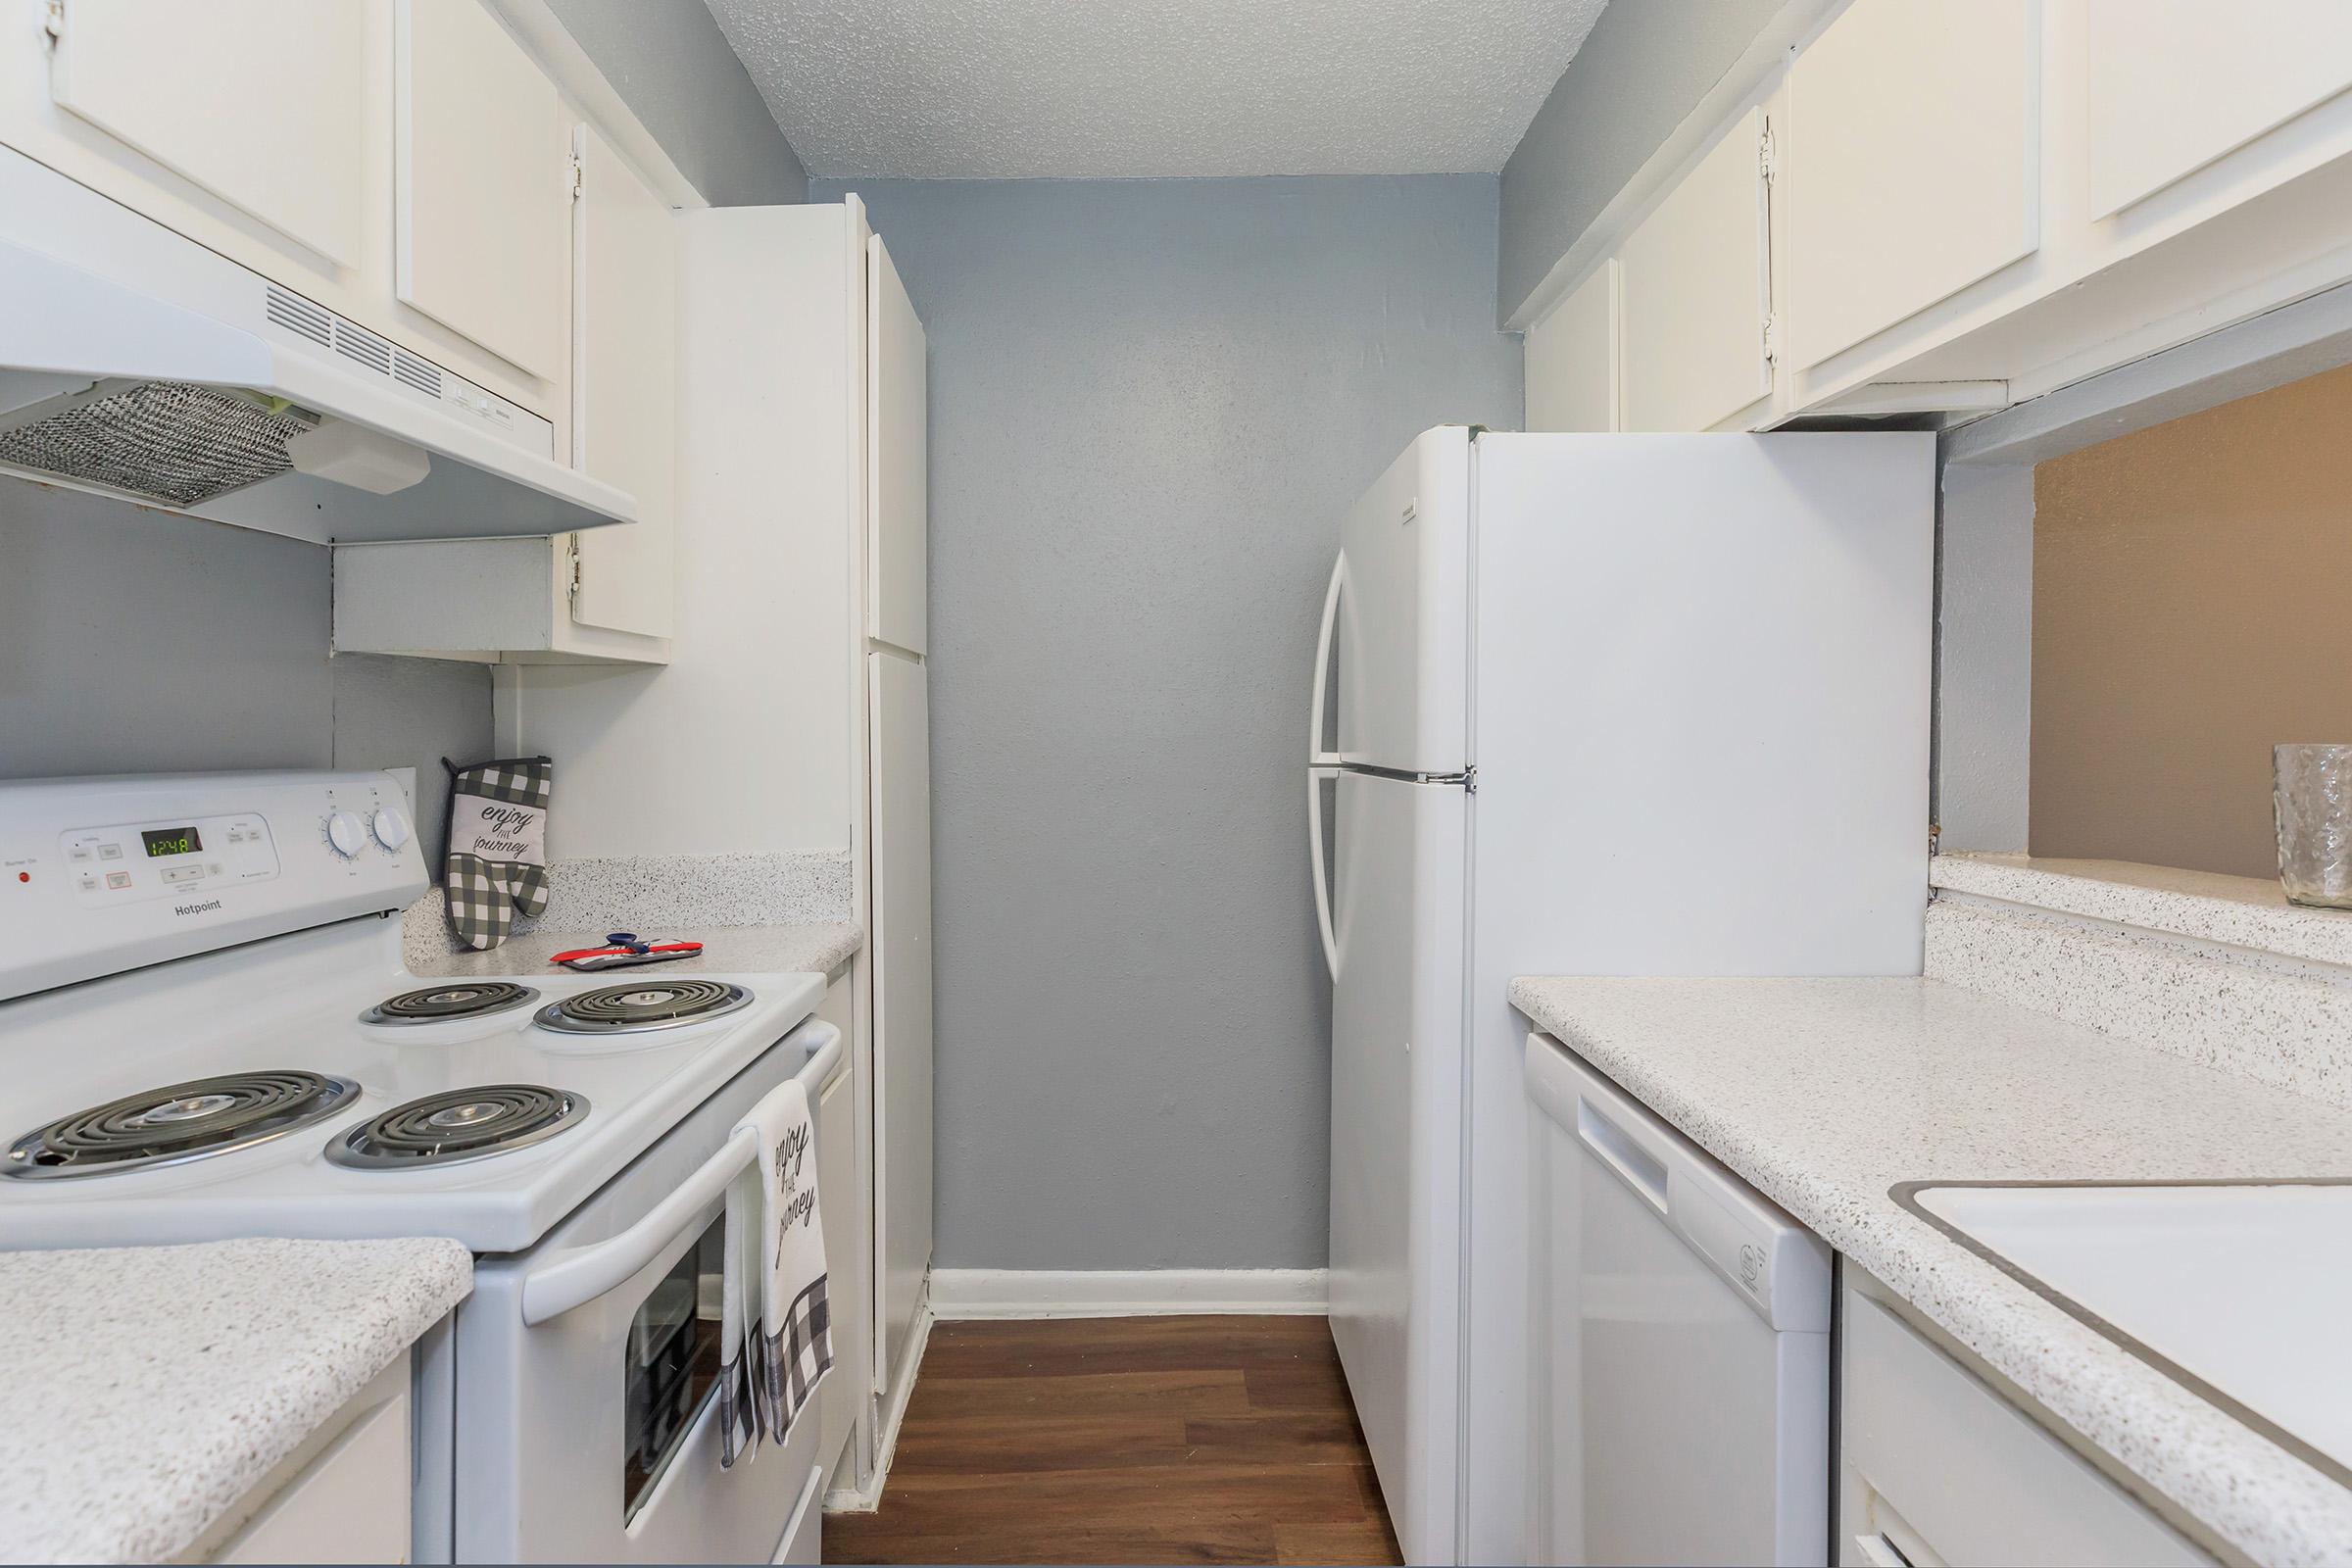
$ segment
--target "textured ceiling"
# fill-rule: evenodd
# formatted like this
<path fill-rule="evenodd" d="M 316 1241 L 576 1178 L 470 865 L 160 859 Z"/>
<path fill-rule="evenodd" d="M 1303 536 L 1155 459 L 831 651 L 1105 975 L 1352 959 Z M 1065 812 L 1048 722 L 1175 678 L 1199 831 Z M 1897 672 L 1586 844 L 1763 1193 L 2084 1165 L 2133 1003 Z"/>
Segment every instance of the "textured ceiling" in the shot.
<path fill-rule="evenodd" d="M 710 8 L 810 174 L 960 178 L 1182 176 L 1498 172 L 1605 3 L 1601 0 L 708 0 Z"/>

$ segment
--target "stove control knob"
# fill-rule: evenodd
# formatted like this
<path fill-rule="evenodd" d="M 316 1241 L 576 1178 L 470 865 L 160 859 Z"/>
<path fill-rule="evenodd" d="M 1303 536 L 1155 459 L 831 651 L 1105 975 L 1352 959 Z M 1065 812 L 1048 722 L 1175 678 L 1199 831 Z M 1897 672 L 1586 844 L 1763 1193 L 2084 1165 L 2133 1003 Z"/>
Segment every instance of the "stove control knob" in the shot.
<path fill-rule="evenodd" d="M 346 859 L 357 856 L 365 843 L 365 830 L 359 817 L 349 811 L 337 810 L 328 816 L 325 827 L 327 842 L 335 854 Z"/>
<path fill-rule="evenodd" d="M 409 841 L 411 830 L 409 822 L 399 810 L 386 807 L 375 811 L 370 821 L 370 829 L 377 844 L 387 852 L 397 852 Z"/>

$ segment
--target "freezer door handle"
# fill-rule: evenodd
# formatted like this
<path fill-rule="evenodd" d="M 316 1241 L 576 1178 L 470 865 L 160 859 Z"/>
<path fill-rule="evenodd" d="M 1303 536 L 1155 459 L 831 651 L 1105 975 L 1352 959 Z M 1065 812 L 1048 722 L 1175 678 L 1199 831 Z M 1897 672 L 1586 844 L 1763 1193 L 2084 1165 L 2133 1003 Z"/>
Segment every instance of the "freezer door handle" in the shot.
<path fill-rule="evenodd" d="M 1319 765 L 1308 770 L 1307 779 L 1310 862 L 1320 939 L 1328 972 L 1336 984 L 1338 956 L 1324 844 L 1322 791 L 1325 780 L 1338 777 L 1338 769 Z"/>
<path fill-rule="evenodd" d="M 1323 606 L 1314 661 L 1314 679 L 1310 709 L 1310 767 L 1329 767 L 1338 765 L 1344 760 L 1340 755 L 1322 750 L 1327 708 L 1331 653 L 1338 626 L 1338 612 L 1343 594 L 1346 574 L 1346 557 L 1344 551 L 1335 561 Z"/>

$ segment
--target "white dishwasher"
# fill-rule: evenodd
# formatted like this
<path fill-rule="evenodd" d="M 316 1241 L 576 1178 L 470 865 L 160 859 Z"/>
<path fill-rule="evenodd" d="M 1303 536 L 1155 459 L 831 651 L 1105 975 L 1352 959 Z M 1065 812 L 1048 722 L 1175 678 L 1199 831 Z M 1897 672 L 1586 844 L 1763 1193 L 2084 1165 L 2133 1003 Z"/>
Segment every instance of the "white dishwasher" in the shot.
<path fill-rule="evenodd" d="M 1535 1131 L 1532 1258 L 1535 1561 L 1560 1564 L 1825 1564 L 1830 1550 L 1831 1251 L 1822 1241 L 1549 1036 L 1531 1033 L 1524 1057 Z"/>

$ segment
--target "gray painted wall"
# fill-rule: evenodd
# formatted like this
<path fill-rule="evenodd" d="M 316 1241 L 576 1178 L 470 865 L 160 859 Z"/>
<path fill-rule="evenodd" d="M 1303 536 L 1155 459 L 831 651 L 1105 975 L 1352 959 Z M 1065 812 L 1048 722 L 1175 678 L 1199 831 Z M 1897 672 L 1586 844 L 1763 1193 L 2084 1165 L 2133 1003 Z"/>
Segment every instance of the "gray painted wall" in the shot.
<path fill-rule="evenodd" d="M 1606 8 L 1507 162 L 1501 175 L 1498 319 L 1516 312 L 1567 249 L 1779 13 L 1786 0 L 1620 0 Z"/>
<path fill-rule="evenodd" d="M 1936 704 L 1936 815 L 1943 849 L 2015 852 L 2027 848 L 2031 727 L 2034 470 L 2029 465 L 1949 464 L 1941 469 Z"/>
<path fill-rule="evenodd" d="M 1312 640 L 1342 511 L 1417 431 L 1438 422 L 1520 423 L 1520 349 L 1494 329 L 1495 179 L 1474 176 L 1113 182 L 814 182 L 813 200 L 862 193 L 925 322 L 930 344 L 931 656 L 937 1064 L 937 1263 L 1007 1268 L 1313 1267 L 1325 1259 L 1329 1000 L 1308 890 L 1302 772 Z"/>
<path fill-rule="evenodd" d="M 110 500 L 0 478 L 0 779 L 115 772 L 284 767 L 417 767 L 428 865 L 439 859 L 438 761 L 443 752 L 486 756 L 491 737 L 490 680 L 486 666 L 357 656 L 329 660 L 329 552 L 323 547 L 191 519 L 161 515 Z"/>
<path fill-rule="evenodd" d="M 713 207 L 787 204 L 807 200 L 808 174 L 703 0 L 550 0 L 551 9 L 679 170 Z"/>

